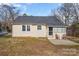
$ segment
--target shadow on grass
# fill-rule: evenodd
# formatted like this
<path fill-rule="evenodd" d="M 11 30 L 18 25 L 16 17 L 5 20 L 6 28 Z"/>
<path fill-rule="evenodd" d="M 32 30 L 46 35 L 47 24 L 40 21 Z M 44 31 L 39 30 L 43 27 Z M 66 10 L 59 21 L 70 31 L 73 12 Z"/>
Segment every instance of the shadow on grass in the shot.
<path fill-rule="evenodd" d="M 9 35 L 2 35 L 1 37 L 0 35 L 0 39 L 2 38 L 6 39 L 4 38 L 11 38 L 13 36 Z"/>

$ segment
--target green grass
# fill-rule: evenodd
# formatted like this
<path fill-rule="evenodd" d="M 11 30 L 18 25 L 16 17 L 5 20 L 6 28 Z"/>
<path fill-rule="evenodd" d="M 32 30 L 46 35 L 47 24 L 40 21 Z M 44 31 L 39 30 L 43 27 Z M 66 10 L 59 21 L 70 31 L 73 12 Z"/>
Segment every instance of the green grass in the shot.
<path fill-rule="evenodd" d="M 13 38 L 10 36 L 2 36 L 4 37 L 0 37 L 0 55 L 14 55 L 12 56 L 17 55 L 15 56 L 19 55 L 20 57 L 20 55 L 23 56 L 25 55 L 26 57 L 27 55 L 29 56 L 33 55 L 31 56 L 42 55 L 40 56 L 46 55 L 44 56 L 49 55 L 79 55 L 79 51 L 77 54 L 72 54 L 74 53 L 70 54 L 68 53 L 70 53 L 73 51 L 69 52 L 70 51 L 67 52 L 68 54 L 63 54 L 62 50 L 65 49 L 70 49 L 74 50 L 72 49 L 78 49 L 78 47 L 74 47 L 74 48 L 73 47 L 63 46 L 55 46 L 48 41 L 47 39 L 45 40 L 43 40 L 44 39 L 46 38 L 43 38 L 42 37 L 42 41 L 41 38 L 34 38 L 29 37 L 25 38 Z"/>

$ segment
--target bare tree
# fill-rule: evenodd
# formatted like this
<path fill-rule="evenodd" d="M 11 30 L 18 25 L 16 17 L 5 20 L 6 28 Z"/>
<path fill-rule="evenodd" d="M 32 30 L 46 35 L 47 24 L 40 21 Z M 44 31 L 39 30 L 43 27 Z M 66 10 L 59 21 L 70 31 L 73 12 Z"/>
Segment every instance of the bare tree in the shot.
<path fill-rule="evenodd" d="M 62 20 L 66 25 L 70 25 L 79 21 L 79 4 L 75 3 L 63 3 L 65 4 L 61 4 L 63 5 L 57 9 L 54 14 L 54 15 L 58 17 L 58 19 Z"/>
<path fill-rule="evenodd" d="M 15 8 L 12 4 L 10 5 L 6 5 L 2 4 L 1 6 L 0 4 L 0 18 L 3 23 L 1 23 L 5 26 L 5 30 L 6 28 L 9 32 L 10 30 L 11 32 L 12 24 L 14 20 L 17 16 L 19 14 L 19 10 L 15 11 L 16 7 Z"/>
<path fill-rule="evenodd" d="M 79 34 L 79 27 L 75 27 L 78 26 L 79 26 L 78 22 L 79 24 L 79 4 L 77 3 L 63 3 L 65 4 L 61 4 L 63 5 L 57 9 L 54 14 L 54 16 L 55 16 L 59 19 L 63 21 L 67 26 L 68 24 L 67 31 L 67 35 L 76 36 L 78 36 Z"/>

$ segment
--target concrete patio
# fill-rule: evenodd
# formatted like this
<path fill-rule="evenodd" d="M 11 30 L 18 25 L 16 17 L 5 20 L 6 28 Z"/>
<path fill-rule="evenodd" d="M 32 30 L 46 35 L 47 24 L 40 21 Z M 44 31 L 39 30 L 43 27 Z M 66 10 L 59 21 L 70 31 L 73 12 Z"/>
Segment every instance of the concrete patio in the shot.
<path fill-rule="evenodd" d="M 50 42 L 55 45 L 79 45 L 78 43 L 68 40 L 59 40 L 53 39 L 49 39 Z"/>

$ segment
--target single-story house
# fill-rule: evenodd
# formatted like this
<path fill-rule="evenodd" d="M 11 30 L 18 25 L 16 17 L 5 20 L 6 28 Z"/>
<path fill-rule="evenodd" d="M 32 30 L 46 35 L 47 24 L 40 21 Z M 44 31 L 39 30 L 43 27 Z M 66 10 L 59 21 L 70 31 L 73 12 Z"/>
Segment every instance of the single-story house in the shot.
<path fill-rule="evenodd" d="M 18 16 L 14 21 L 13 25 L 12 26 L 12 37 L 47 37 L 49 39 L 61 39 L 65 36 L 63 35 L 66 35 L 66 27 L 64 23 L 56 18 L 55 16 Z"/>

